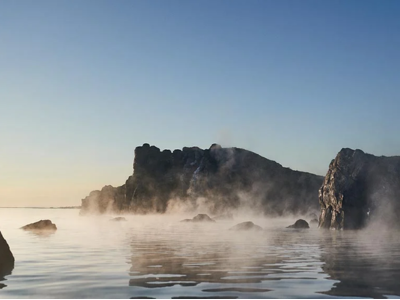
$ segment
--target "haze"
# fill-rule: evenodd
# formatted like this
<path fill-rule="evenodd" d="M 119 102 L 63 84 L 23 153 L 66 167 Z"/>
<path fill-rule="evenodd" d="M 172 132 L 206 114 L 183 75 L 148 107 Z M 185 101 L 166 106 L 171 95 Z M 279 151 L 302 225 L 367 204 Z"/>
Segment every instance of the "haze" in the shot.
<path fill-rule="evenodd" d="M 330 161 L 342 147 L 358 148 L 376 155 L 399 155 L 400 67 L 400 1 L 233 1 L 97 1 L 0 1 L 0 128 L 1 136 L 0 159 L 0 206 L 62 206 L 77 205 L 90 191 L 108 184 L 120 186 L 131 173 L 135 147 L 147 142 L 162 149 L 173 149 L 196 145 L 207 149 L 214 141 L 226 147 L 234 146 L 250 150 L 290 168 L 325 175 Z"/>

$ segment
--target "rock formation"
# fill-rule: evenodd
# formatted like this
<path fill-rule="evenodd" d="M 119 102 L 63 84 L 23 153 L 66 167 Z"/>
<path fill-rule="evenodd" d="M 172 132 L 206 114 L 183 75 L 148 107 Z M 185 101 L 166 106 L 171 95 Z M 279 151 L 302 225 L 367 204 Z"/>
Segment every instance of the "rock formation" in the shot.
<path fill-rule="evenodd" d="M 287 227 L 288 228 L 305 229 L 309 228 L 309 224 L 304 220 L 302 219 L 298 219 L 300 220 L 297 220 L 294 224 Z"/>
<path fill-rule="evenodd" d="M 359 150 L 354 150 L 346 148 L 340 151 L 330 165 L 322 186 L 319 191 L 319 200 L 321 208 L 321 214 L 319 220 L 319 227 L 323 228 L 340 229 L 360 229 L 370 222 L 376 221 L 391 227 L 400 225 L 398 215 L 400 211 L 400 157 L 377 157 Z"/>
<path fill-rule="evenodd" d="M 246 207 L 253 211 L 269 215 L 281 215 L 285 213 L 306 213 L 310 210 L 318 210 L 318 190 L 322 183 L 323 177 L 286 168 L 275 162 L 262 157 L 252 152 L 238 148 L 224 148 L 215 144 L 204 150 L 197 147 L 185 147 L 181 150 L 167 150 L 161 151 L 157 147 L 146 144 L 135 149 L 135 157 L 133 166 L 134 172 L 122 186 L 115 188 L 111 186 L 106 186 L 100 191 L 92 191 L 89 196 L 82 200 L 81 214 L 93 212 L 98 213 L 127 211 L 135 213 L 163 213 L 176 206 L 190 208 L 194 211 L 200 204 L 207 208 L 208 212 L 214 215 L 222 214 L 238 208 Z"/>
<path fill-rule="evenodd" d="M 8 244 L 6 240 L 5 240 L 0 231 L 0 280 L 4 276 L 10 274 L 14 267 L 14 264 L 15 260 Z"/>
<path fill-rule="evenodd" d="M 194 217 L 195 218 L 190 219 L 186 219 L 181 221 L 182 222 L 216 222 L 206 214 L 199 214 Z"/>
<path fill-rule="evenodd" d="M 253 222 L 249 221 L 245 222 L 243 222 L 236 225 L 230 228 L 229 230 L 234 231 L 246 231 L 250 230 L 259 231 L 263 230 L 262 227 L 259 226 L 254 224 Z"/>
<path fill-rule="evenodd" d="M 55 224 L 54 224 L 49 220 L 40 220 L 40 221 L 23 226 L 21 229 L 28 230 L 57 230 L 57 228 Z"/>
<path fill-rule="evenodd" d="M 97 190 L 90 192 L 89 196 L 82 200 L 82 204 L 80 214 L 91 213 L 91 212 L 100 213 L 119 211 L 121 211 L 126 202 L 125 198 L 126 188 L 126 184 L 119 187 L 115 188 L 110 185 L 104 186 L 101 190 Z"/>

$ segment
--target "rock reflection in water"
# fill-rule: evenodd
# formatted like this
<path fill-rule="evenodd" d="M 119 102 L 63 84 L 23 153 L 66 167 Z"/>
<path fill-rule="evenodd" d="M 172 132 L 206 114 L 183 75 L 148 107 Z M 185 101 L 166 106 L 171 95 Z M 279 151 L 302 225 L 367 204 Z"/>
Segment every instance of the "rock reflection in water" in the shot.
<path fill-rule="evenodd" d="M 0 289 L 1 289 L 7 286 L 7 285 L 3 283 L 6 279 L 5 280 L 5 276 L 10 275 L 12 273 L 12 269 L 14 268 L 8 268 L 10 267 L 4 268 L 5 267 L 0 267 Z"/>
<path fill-rule="evenodd" d="M 176 285 L 187 286 L 194 286 L 202 282 L 230 284 L 253 283 L 261 283 L 259 282 L 272 272 L 263 270 L 262 264 L 266 263 L 277 263 L 277 257 L 266 258 L 254 256 L 254 253 L 235 253 L 230 244 L 210 245 L 208 250 L 200 245 L 181 245 L 172 243 L 156 241 L 148 244 L 148 248 L 134 249 L 134 255 L 132 258 L 131 279 L 129 284 L 132 286 L 139 286 L 151 288 L 158 287 L 164 287 Z"/>
<path fill-rule="evenodd" d="M 180 236 L 157 234 L 151 235 L 135 235 L 131 241 L 132 253 L 129 285 L 142 288 L 162 288 L 180 286 L 181 296 L 187 298 L 199 297 L 204 298 L 228 297 L 232 298 L 256 295 L 256 297 L 275 297 L 265 294 L 272 291 L 273 282 L 294 280 L 294 282 L 315 281 L 315 274 L 320 268 L 321 263 L 319 257 L 314 257 L 319 246 L 303 243 L 302 233 L 290 231 L 286 233 L 282 231 L 276 232 L 264 232 L 238 233 L 229 231 L 220 233 L 190 232 L 184 233 Z M 193 288 L 198 286 L 196 295 Z M 267 287 L 266 282 L 272 282 Z"/>
<path fill-rule="evenodd" d="M 300 230 L 285 229 L 277 226 L 258 232 L 233 232 L 228 230 L 233 224 L 218 225 L 176 227 L 137 232 L 130 236 L 132 254 L 129 259 L 130 269 L 130 277 L 129 284 L 133 289 L 135 296 L 154 296 L 158 298 L 182 297 L 187 298 L 304 298 L 338 297 L 370 297 L 381 298 L 400 295 L 400 237 L 399 232 L 386 233 L 382 231 L 365 230 L 361 231 L 334 231 L 315 228 Z"/>
<path fill-rule="evenodd" d="M 389 233 L 360 231 L 348 232 L 336 231 L 329 234 L 324 243 L 324 250 L 321 259 L 325 263 L 322 267 L 323 271 L 330 275 L 331 279 L 338 280 L 329 291 L 323 292 L 328 295 L 346 297 L 362 297 L 385 298 L 385 295 L 400 295 L 400 235 L 398 233 Z"/>
<path fill-rule="evenodd" d="M 54 230 L 31 230 L 27 231 L 27 234 L 40 238 L 48 238 L 54 235 L 56 231 Z"/>
<path fill-rule="evenodd" d="M 5 270 L 0 268 L 0 289 L 1 289 L 7 286 L 7 285 L 3 283 L 6 279 L 5 280 L 5 276 L 10 275 L 12 270 Z"/>

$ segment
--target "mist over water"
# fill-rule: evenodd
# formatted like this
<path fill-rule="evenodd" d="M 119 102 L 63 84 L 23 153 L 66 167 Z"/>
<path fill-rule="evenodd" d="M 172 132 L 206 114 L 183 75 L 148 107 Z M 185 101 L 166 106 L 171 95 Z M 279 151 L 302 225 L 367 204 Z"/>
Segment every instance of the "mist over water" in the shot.
<path fill-rule="evenodd" d="M 400 236 L 398 231 L 391 231 L 375 225 L 363 231 L 339 231 L 321 230 L 313 226 L 308 230 L 286 229 L 298 218 L 292 217 L 270 219 L 240 214 L 234 215 L 234 220 L 219 221 L 215 223 L 180 223 L 181 219 L 192 218 L 195 214 L 148 215 L 144 216 L 124 215 L 126 221 L 114 222 L 109 220 L 115 215 L 79 216 L 79 210 L 47 209 L 0 209 L 1 231 L 10 246 L 16 260 L 14 271 L 0 282 L 0 298 L 119 298 L 142 297 L 165 298 L 181 297 L 222 298 L 292 298 L 296 297 L 319 298 L 346 297 L 400 297 Z M 38 234 L 21 230 L 21 226 L 41 219 L 50 219 L 59 227 L 55 233 Z M 236 232 L 227 230 L 242 221 L 251 221 L 265 229 L 260 232 Z"/>

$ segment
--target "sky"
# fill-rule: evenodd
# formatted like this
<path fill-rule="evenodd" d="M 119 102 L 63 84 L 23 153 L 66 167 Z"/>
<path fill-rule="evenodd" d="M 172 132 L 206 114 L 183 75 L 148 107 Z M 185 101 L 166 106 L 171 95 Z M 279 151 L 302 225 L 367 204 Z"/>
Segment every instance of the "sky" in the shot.
<path fill-rule="evenodd" d="M 247 149 L 292 169 L 325 175 L 330 162 L 343 147 L 356 148 L 377 155 L 400 155 L 400 1 L 341 0 L 333 1 L 307 0 L 299 1 L 275 0 L 210 0 L 194 1 L 172 0 L 149 0 L 19 1 L 3 0 L 0 6 L 0 206 L 61 206 L 78 205 L 89 192 L 109 184 L 119 187 L 133 173 L 134 147 L 147 143 L 163 149 L 180 149 L 187 145 L 208 148 L 213 143 Z"/>

